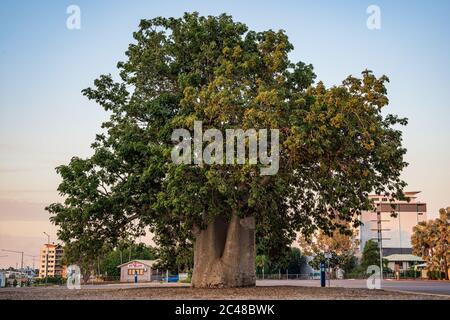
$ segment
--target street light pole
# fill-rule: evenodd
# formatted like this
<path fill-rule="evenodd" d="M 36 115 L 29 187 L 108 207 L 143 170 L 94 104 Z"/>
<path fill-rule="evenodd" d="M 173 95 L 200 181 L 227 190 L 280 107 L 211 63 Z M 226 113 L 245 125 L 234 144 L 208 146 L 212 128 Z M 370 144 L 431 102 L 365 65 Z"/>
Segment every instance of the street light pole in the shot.
<path fill-rule="evenodd" d="M 48 242 L 46 243 L 50 244 L 50 235 L 45 232 L 43 232 L 47 237 L 48 238 Z"/>

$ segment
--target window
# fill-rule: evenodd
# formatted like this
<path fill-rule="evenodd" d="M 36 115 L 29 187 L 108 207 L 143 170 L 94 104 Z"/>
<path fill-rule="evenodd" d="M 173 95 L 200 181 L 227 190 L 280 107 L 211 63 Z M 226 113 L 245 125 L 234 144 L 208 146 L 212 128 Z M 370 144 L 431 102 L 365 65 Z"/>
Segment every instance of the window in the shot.
<path fill-rule="evenodd" d="M 134 275 L 135 273 L 135 272 L 139 275 L 143 275 L 144 273 L 144 269 L 128 269 L 128 275 Z"/>
<path fill-rule="evenodd" d="M 383 203 L 384 202 L 387 202 L 389 200 L 386 198 L 382 198 Z"/>

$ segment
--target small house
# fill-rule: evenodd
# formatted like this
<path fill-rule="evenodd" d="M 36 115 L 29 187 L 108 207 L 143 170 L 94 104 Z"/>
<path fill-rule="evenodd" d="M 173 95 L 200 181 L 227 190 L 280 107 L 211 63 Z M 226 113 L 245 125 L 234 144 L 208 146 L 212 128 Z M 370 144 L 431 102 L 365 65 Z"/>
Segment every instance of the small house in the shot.
<path fill-rule="evenodd" d="M 423 263 L 423 259 L 417 256 L 410 254 L 394 254 L 384 257 L 388 262 L 388 268 L 395 271 L 395 272 L 399 271 L 400 272 L 405 271 L 417 264 Z"/>
<path fill-rule="evenodd" d="M 135 282 L 135 274 L 137 277 L 137 282 L 148 282 L 156 279 L 151 276 L 159 273 L 151 267 L 156 264 L 157 260 L 132 260 L 118 266 L 120 269 L 120 282 Z"/>

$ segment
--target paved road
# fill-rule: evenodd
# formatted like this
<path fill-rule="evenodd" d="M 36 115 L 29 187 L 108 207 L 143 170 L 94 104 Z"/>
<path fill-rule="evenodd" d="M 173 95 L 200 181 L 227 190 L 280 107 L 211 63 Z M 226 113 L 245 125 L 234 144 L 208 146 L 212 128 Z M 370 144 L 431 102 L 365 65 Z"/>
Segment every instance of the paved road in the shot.
<path fill-rule="evenodd" d="M 446 295 L 450 296 L 450 281 L 437 281 L 415 280 L 402 280 L 398 281 L 392 280 L 384 280 L 381 285 L 381 289 L 390 290 L 395 290 L 412 292 L 438 294 Z M 320 280 L 257 280 L 257 286 L 299 286 L 316 287 L 320 286 Z M 357 288 L 367 288 L 366 284 L 366 280 L 331 280 L 331 287 Z"/>
<path fill-rule="evenodd" d="M 422 293 L 440 294 L 450 296 L 450 282 L 418 280 L 402 280 L 398 281 L 392 280 L 384 280 L 382 284 L 381 288 L 387 290 L 395 290 Z M 116 283 L 118 284 L 94 285 L 84 285 L 82 289 L 97 289 L 130 288 L 161 287 L 189 287 L 189 284 L 169 283 L 140 283 L 136 284 L 132 283 Z M 257 280 L 257 286 L 295 286 L 316 287 L 320 287 L 320 280 Z M 367 288 L 366 280 L 331 280 L 331 287 L 356 288 Z"/>

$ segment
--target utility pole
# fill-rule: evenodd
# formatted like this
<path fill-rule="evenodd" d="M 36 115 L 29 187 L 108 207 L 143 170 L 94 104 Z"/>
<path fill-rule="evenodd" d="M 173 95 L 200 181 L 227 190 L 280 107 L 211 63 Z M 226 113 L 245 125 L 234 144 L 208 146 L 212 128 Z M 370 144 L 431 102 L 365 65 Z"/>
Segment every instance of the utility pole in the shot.
<path fill-rule="evenodd" d="M 332 256 L 332 253 L 331 253 L 328 248 L 327 251 L 324 255 L 327 262 L 327 266 L 328 282 L 328 287 L 332 286 L 331 285 L 331 273 L 330 264 L 330 260 Z"/>
<path fill-rule="evenodd" d="M 19 251 L 9 250 L 2 249 L 2 251 L 6 252 L 17 253 L 21 254 L 21 270 L 23 270 L 23 259 L 24 253 L 23 251 Z"/>
<path fill-rule="evenodd" d="M 45 232 L 42 232 L 47 236 L 48 240 L 46 248 L 46 256 L 45 279 L 45 283 L 47 283 L 48 273 L 48 266 L 49 252 L 50 236 L 50 235 Z"/>
<path fill-rule="evenodd" d="M 32 257 L 32 263 L 33 273 L 35 269 L 35 259 L 37 256 L 25 254 L 25 256 Z"/>
<path fill-rule="evenodd" d="M 382 244 L 382 234 L 381 215 L 381 211 L 378 211 L 377 214 L 377 221 L 378 239 L 379 250 L 380 266 L 380 284 L 382 283 L 383 277 L 383 264 L 382 257 L 383 259 Z"/>

